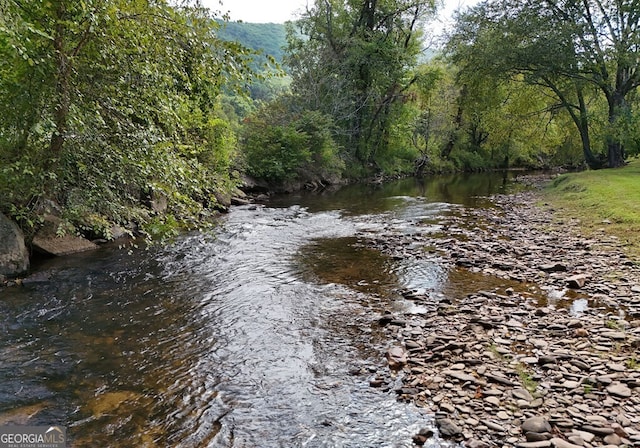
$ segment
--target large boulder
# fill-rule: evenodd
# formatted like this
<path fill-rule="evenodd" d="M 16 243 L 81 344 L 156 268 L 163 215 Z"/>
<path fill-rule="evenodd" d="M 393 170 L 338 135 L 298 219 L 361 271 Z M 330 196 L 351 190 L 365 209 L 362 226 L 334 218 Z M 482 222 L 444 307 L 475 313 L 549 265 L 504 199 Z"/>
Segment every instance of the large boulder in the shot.
<path fill-rule="evenodd" d="M 29 254 L 24 242 L 24 235 L 17 225 L 4 215 L 0 213 L 0 277 L 5 276 L 13 276 L 18 275 L 26 271 L 29 267 Z"/>
<path fill-rule="evenodd" d="M 35 235 L 32 243 L 34 250 L 48 255 L 59 256 L 80 252 L 97 249 L 97 245 L 86 239 L 73 235 L 66 235 L 61 237 L 56 234 L 62 219 L 52 215 L 46 215 L 44 218 L 44 226 Z"/>

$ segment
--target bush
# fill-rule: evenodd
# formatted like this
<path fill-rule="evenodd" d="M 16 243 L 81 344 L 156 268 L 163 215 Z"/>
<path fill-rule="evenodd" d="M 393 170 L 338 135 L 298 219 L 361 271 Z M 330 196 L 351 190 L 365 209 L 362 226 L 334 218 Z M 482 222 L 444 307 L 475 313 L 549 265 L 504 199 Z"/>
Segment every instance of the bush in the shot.
<path fill-rule="evenodd" d="M 304 182 L 334 178 L 341 175 L 345 165 L 339 156 L 339 148 L 333 137 L 333 123 L 330 117 L 316 111 L 293 112 L 284 99 L 280 99 L 265 106 L 245 120 L 243 151 L 247 174 L 275 183 L 284 183 L 294 181 Z"/>

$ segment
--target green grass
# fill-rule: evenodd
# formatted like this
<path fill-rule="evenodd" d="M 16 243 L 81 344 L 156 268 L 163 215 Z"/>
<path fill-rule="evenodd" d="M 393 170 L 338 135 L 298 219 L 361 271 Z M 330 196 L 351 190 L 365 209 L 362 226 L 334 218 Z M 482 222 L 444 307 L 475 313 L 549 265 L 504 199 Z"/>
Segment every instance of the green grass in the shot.
<path fill-rule="evenodd" d="M 529 370 L 528 366 L 521 363 L 517 366 L 516 370 L 523 386 L 532 394 L 536 392 L 538 384 L 533 377 L 533 373 Z"/>
<path fill-rule="evenodd" d="M 545 200 L 562 213 L 565 217 L 579 219 L 582 230 L 588 235 L 600 229 L 604 229 L 608 233 L 618 237 L 622 242 L 627 244 L 630 254 L 640 255 L 640 159 L 634 159 L 626 166 L 622 168 L 580 172 L 563 175 L 555 179 L 545 192 Z"/>

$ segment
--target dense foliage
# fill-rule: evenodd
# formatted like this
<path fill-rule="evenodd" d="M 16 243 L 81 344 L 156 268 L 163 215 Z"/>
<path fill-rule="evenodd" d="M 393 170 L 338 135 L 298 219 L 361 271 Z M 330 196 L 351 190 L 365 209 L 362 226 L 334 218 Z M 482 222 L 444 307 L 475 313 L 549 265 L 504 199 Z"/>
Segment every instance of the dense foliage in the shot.
<path fill-rule="evenodd" d="M 464 72 L 479 76 L 519 80 L 551 95 L 571 118 L 580 134 L 585 160 L 591 168 L 603 166 L 618 167 L 624 164 L 625 150 L 637 152 L 637 135 L 632 135 L 635 122 L 632 106 L 632 97 L 640 83 L 640 65 L 639 50 L 640 2 L 633 0 L 614 1 L 588 0 L 578 2 L 570 0 L 551 1 L 487 0 L 459 18 L 450 45 L 454 61 Z M 604 156 L 600 158 L 592 143 L 594 133 L 606 148 Z"/>
<path fill-rule="evenodd" d="M 437 4 L 433 0 L 313 0 L 297 21 L 284 25 L 227 23 L 192 1 L 181 2 L 132 0 L 0 0 L 0 212 L 10 214 L 25 230 L 36 231 L 44 214 L 52 210 L 63 219 L 59 231 L 109 237 L 114 225 L 157 232 L 179 223 L 198 226 L 226 202 L 242 172 L 280 188 L 316 187 L 348 178 L 517 167 L 582 166 L 621 166 L 630 154 L 640 153 L 640 129 L 635 108 L 640 80 L 639 49 L 640 0 L 531 1 L 487 0 L 459 14 L 442 57 L 423 46 Z"/>
<path fill-rule="evenodd" d="M 307 111 L 295 112 L 290 104 L 291 97 L 283 97 L 261 108 L 245 121 L 246 147 L 245 153 L 247 172 L 251 175 L 278 184 L 285 184 L 299 182 L 315 185 L 322 185 L 324 181 L 338 179 L 344 166 L 339 156 L 339 147 L 333 138 L 334 126 L 331 118 L 316 111 Z"/>
<path fill-rule="evenodd" d="M 114 0 L 73 1 L 69 0 L 16 2 L 3 0 L 0 14 L 0 210 L 13 216 L 26 230 L 37 227 L 37 220 L 44 212 L 43 204 L 52 202 L 60 206 L 68 229 L 89 231 L 108 237 L 111 222 L 126 226 L 151 224 L 170 216 L 184 222 L 200 222 L 217 205 L 216 192 L 231 188 L 230 169 L 236 149 L 236 139 L 227 122 L 219 117 L 217 99 L 222 89 L 240 91 L 249 74 L 250 51 L 235 43 L 216 38 L 217 25 L 204 9 L 189 5 L 172 6 L 166 1 Z M 158 197 L 167 198 L 169 214 L 156 216 L 143 204 Z"/>
<path fill-rule="evenodd" d="M 392 161 L 401 153 L 404 145 L 399 141 L 394 128 L 403 118 L 403 104 L 408 90 L 415 81 L 410 69 L 416 66 L 421 49 L 421 27 L 434 10 L 433 1 L 398 0 L 370 1 L 355 0 L 335 1 L 317 1 L 290 29 L 286 60 L 293 79 L 292 89 L 302 107 L 332 116 L 340 131 L 338 140 L 346 151 L 344 157 L 353 164 L 357 163 L 366 168 L 393 165 Z"/>
<path fill-rule="evenodd" d="M 434 5 L 426 1 L 315 1 L 296 23 L 290 24 L 284 65 L 292 77 L 291 95 L 287 102 L 290 109 L 282 117 L 295 117 L 299 111 L 314 111 L 332 119 L 331 131 L 345 165 L 345 176 L 386 175 L 516 167 L 539 168 L 557 165 L 580 166 L 584 163 L 596 168 L 608 158 L 593 147 L 591 133 L 611 151 L 609 157 L 621 161 L 624 142 L 627 154 L 634 149 L 637 132 L 631 109 L 633 101 L 630 89 L 622 114 L 620 107 L 609 108 L 609 119 L 604 103 L 599 105 L 595 87 L 587 83 L 587 73 L 580 73 L 581 78 L 552 70 L 567 70 L 572 65 L 587 67 L 584 62 L 571 63 L 566 56 L 579 37 L 575 27 L 564 24 L 561 33 L 554 34 L 555 26 L 548 17 L 539 17 L 530 2 L 488 1 L 460 16 L 449 40 L 447 56 L 424 60 L 423 33 L 434 13 Z M 251 148 L 260 140 L 250 138 L 254 128 L 245 129 L 247 160 L 260 152 Z M 534 65 L 527 69 L 517 60 L 518 54 Z M 546 44 L 550 53 L 542 57 Z M 486 18 L 492 12 L 495 23 Z M 294 177 L 304 176 L 298 171 Z"/>

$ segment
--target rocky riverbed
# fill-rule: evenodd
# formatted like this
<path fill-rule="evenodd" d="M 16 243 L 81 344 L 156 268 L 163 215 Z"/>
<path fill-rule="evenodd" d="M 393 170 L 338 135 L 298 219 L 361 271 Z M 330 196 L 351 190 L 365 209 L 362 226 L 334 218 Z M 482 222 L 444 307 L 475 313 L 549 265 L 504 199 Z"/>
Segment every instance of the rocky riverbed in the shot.
<path fill-rule="evenodd" d="M 384 314 L 376 324 L 384 327 L 392 343 L 387 353 L 388 369 L 379 370 L 370 380 L 372 387 L 389 387 L 399 377 L 403 386 L 395 388 L 400 400 L 412 401 L 432 411 L 441 437 L 459 442 L 466 447 L 559 447 L 640 447 L 640 267 L 624 253 L 624 242 L 606 234 L 606 221 L 596 235 L 588 238 L 580 234 L 577 225 L 546 205 L 540 207 L 540 195 L 536 190 L 491 198 L 495 208 L 462 209 L 436 233 L 426 229 L 407 234 L 362 235 L 364 244 L 371 244 L 397 259 L 438 257 L 453 269 L 463 269 L 505 280 L 509 286 L 475 291 L 463 297 L 432 296 L 429 291 L 413 290 L 398 291 L 421 307 L 420 314 Z M 417 445 L 427 444 L 432 432 L 427 427 L 413 438 Z"/>

